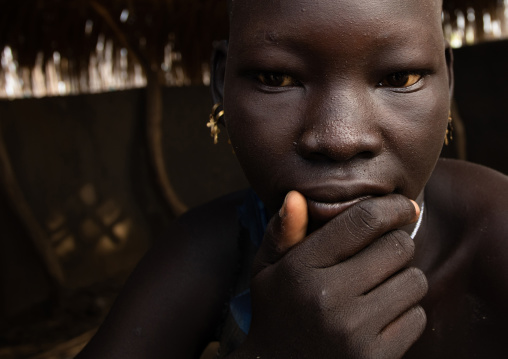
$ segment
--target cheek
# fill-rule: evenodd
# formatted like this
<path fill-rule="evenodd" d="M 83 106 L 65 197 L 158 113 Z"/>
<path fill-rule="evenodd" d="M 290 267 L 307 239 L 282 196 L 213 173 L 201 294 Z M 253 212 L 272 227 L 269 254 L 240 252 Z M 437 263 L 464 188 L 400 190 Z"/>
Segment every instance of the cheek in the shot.
<path fill-rule="evenodd" d="M 387 138 L 396 134 L 396 138 L 392 138 L 387 142 L 396 145 L 392 149 L 397 155 L 400 167 L 404 169 L 406 177 L 405 181 L 408 186 L 406 195 L 414 197 L 421 191 L 430 177 L 438 159 L 444 142 L 444 137 L 447 125 L 449 109 L 449 104 L 447 87 L 432 88 L 419 96 L 414 95 L 414 99 L 410 99 L 391 108 L 392 118 L 399 118 L 396 122 L 398 129 L 393 129 L 386 134 Z"/>
<path fill-rule="evenodd" d="M 418 151 L 423 161 L 435 164 L 443 146 L 448 119 L 449 111 L 449 103 L 447 87 L 444 88 L 447 90 L 441 90 L 437 95 L 433 93 L 434 96 L 428 96 L 427 100 L 422 102 L 422 106 L 415 108 L 415 119 L 417 126 L 415 132 L 415 141 L 418 141 Z"/>
<path fill-rule="evenodd" d="M 299 102 L 294 93 L 283 93 L 267 95 L 259 92 L 250 90 L 248 86 L 230 86 L 228 92 L 235 95 L 231 98 L 225 96 L 224 105 L 226 116 L 226 126 L 233 146 L 238 159 L 250 183 L 260 196 L 271 196 L 269 188 L 273 188 L 277 178 L 277 173 L 282 173 L 284 165 L 294 150 L 292 143 L 296 141 L 295 136 L 298 126 L 298 109 L 293 104 Z"/>

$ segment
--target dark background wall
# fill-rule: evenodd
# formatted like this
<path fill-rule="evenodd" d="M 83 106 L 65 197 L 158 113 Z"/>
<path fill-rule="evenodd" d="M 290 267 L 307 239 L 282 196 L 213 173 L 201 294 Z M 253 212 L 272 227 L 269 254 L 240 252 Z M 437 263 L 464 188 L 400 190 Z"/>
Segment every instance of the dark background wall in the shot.
<path fill-rule="evenodd" d="M 151 243 L 158 237 L 174 217 L 164 201 L 157 185 L 146 146 L 145 101 L 145 89 L 132 90 L 93 95 L 0 101 L 0 123 L 11 163 L 19 185 L 38 222 L 47 236 L 65 272 L 65 287 L 73 289 L 80 288 L 131 269 Z M 221 135 L 219 144 L 214 146 L 206 125 L 211 104 L 209 89 L 204 87 L 165 88 L 163 92 L 165 121 L 162 129 L 166 166 L 175 189 L 185 204 L 191 207 L 204 203 L 215 197 L 248 186 L 227 142 L 225 130 Z M 47 295 L 41 263 L 37 260 L 27 234 L 2 190 L 3 197 L 0 206 L 2 234 L 0 238 L 0 281 L 3 301 L 0 313 L 17 313 L 31 303 L 39 301 Z"/>
<path fill-rule="evenodd" d="M 467 159 L 473 162 L 483 164 L 508 174 L 508 162 L 506 158 L 508 154 L 508 40 L 484 43 L 469 47 L 465 47 L 455 50 L 454 54 L 455 60 L 455 100 L 458 106 L 459 113 L 464 122 L 466 138 Z"/>

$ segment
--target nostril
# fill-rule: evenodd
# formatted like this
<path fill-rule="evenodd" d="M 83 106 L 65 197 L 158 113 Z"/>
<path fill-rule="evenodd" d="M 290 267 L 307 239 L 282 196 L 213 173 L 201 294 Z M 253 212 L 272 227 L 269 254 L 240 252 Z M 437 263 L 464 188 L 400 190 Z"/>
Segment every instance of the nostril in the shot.
<path fill-rule="evenodd" d="M 362 132 L 345 131 L 342 129 L 338 131 L 333 131 L 328 128 L 319 131 L 313 127 L 312 129 L 303 133 L 297 142 L 293 142 L 299 155 L 306 159 L 318 161 L 347 161 L 354 158 L 365 159 L 373 158 L 381 151 L 382 145 L 382 139 L 377 135 L 372 133 Z"/>
<path fill-rule="evenodd" d="M 356 156 L 359 158 L 366 159 L 375 157 L 375 153 L 371 151 L 365 151 L 358 153 Z"/>
<path fill-rule="evenodd" d="M 331 162 L 332 160 L 330 157 L 322 153 L 318 152 L 313 152 L 309 153 L 305 153 L 305 154 L 300 153 L 301 156 L 307 160 L 315 162 Z"/>

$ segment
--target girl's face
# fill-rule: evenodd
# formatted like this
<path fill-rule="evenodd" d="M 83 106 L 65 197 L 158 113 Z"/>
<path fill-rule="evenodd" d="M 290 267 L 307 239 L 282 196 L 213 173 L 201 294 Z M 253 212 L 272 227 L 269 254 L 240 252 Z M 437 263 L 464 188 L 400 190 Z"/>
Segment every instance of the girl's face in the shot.
<path fill-rule="evenodd" d="M 232 7 L 231 29 L 224 82 L 224 97 L 225 123 L 236 154 L 251 184 L 272 214 L 280 207 L 287 191 L 298 190 L 308 199 L 311 221 L 326 221 L 326 207 L 370 196 L 400 193 L 414 200 L 421 193 L 435 165 L 443 143 L 448 118 L 450 77 L 442 31 L 440 1 L 430 0 L 235 0 Z"/>

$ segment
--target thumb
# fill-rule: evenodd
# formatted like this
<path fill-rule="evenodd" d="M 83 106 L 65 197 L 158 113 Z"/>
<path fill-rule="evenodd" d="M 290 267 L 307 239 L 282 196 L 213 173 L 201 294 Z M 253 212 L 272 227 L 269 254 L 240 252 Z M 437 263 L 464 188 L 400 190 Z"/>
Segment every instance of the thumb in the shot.
<path fill-rule="evenodd" d="M 255 259 L 253 271 L 254 276 L 264 268 L 276 262 L 289 250 L 304 239 L 306 235 L 308 223 L 307 203 L 305 197 L 297 191 L 290 191 L 287 195 L 281 208 L 277 214 L 273 216 L 269 223 L 262 243 Z"/>
<path fill-rule="evenodd" d="M 307 203 L 305 197 L 297 191 L 290 191 L 286 196 L 284 203 L 279 212 L 281 236 L 278 244 L 280 252 L 283 254 L 292 247 L 304 239 L 306 235 L 308 223 Z"/>

